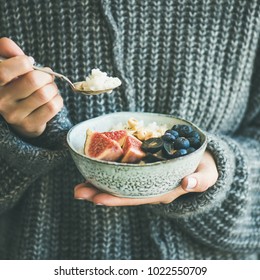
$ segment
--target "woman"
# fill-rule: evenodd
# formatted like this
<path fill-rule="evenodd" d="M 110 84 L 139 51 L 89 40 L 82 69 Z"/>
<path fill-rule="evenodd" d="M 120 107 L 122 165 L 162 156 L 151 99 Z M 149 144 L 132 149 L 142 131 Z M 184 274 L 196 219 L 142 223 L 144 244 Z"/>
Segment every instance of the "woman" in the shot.
<path fill-rule="evenodd" d="M 259 125 L 260 103 L 257 54 L 260 26 L 260 1 L 196 1 L 140 1 L 136 0 L 86 1 L 23 1 L 1 2 L 0 15 L 0 55 L 8 59 L 0 64 L 1 163 L 0 206 L 0 255 L 2 259 L 256 259 L 260 249 L 260 205 L 259 182 L 260 174 Z M 65 137 L 69 128 L 80 121 L 107 113 L 126 110 L 167 113 L 190 120 L 207 132 L 209 139 L 207 150 L 196 172 L 183 179 L 181 185 L 169 194 L 150 199 L 123 199 L 99 192 L 82 179 L 68 154 Z M 73 94 L 69 88 L 49 75 L 33 70 L 33 58 L 42 65 L 47 65 L 76 81 L 84 79 L 87 71 L 97 67 L 122 80 L 123 85 L 112 94 L 88 97 Z"/>

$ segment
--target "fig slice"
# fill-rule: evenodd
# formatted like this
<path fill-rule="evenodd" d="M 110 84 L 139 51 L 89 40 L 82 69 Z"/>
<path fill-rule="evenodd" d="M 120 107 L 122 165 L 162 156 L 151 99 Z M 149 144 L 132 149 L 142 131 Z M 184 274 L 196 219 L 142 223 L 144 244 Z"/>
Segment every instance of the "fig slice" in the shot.
<path fill-rule="evenodd" d="M 124 155 L 122 159 L 121 160 L 122 163 L 136 163 L 140 161 L 146 155 L 141 149 L 142 142 L 134 136 L 128 135 L 124 143 L 123 148 Z"/>
<path fill-rule="evenodd" d="M 110 161 L 115 161 L 119 160 L 122 156 L 123 154 L 123 150 L 118 142 L 109 138 L 105 135 L 102 133 L 94 131 L 88 130 L 87 133 L 87 137 L 85 142 L 84 151 L 85 155 L 86 155 L 92 158 L 100 159 Z"/>
<path fill-rule="evenodd" d="M 105 135 L 110 139 L 114 140 L 119 143 L 120 146 L 122 147 L 128 134 L 126 130 L 117 130 L 115 131 L 103 132 L 104 136 Z"/>

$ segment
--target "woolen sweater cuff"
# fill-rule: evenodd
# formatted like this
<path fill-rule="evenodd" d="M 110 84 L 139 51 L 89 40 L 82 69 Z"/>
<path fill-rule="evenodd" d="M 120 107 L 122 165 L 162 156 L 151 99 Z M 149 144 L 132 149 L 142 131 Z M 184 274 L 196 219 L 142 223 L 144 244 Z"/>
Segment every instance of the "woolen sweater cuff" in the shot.
<path fill-rule="evenodd" d="M 40 137 L 28 139 L 30 138 L 23 138 L 15 133 L 2 117 L 0 120 L 0 151 L 1 157 L 5 159 L 8 166 L 18 170 L 26 176 L 36 177 L 47 172 L 59 163 L 61 163 L 68 155 L 68 151 L 66 147 L 66 134 L 70 126 L 70 122 L 66 118 L 66 112 L 63 110 L 49 122 L 45 131 Z"/>

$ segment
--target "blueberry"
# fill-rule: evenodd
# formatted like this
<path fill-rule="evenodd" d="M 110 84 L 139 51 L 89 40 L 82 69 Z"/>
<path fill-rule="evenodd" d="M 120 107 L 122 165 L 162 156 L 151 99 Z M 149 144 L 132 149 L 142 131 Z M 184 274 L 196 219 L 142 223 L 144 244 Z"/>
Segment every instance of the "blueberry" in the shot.
<path fill-rule="evenodd" d="M 157 152 L 161 150 L 163 146 L 163 140 L 159 137 L 157 138 L 150 138 L 146 140 L 142 143 L 141 148 L 143 151 L 153 153 Z"/>
<path fill-rule="evenodd" d="M 186 155 L 187 154 L 188 154 L 187 150 L 185 149 L 181 149 L 179 150 L 178 150 L 173 154 L 173 158 L 175 158 Z"/>
<path fill-rule="evenodd" d="M 177 150 L 182 149 L 186 149 L 190 147 L 190 143 L 189 140 L 183 137 L 180 137 L 176 139 L 174 143 L 174 148 Z"/>
<path fill-rule="evenodd" d="M 190 133 L 194 132 L 193 131 L 193 128 L 191 126 L 187 125 L 181 125 L 179 129 L 178 128 L 179 135 L 185 137 L 189 137 Z"/>
<path fill-rule="evenodd" d="M 193 130 L 189 135 L 189 138 L 196 138 L 200 140 L 200 134 L 198 132 Z"/>
<path fill-rule="evenodd" d="M 162 137 L 162 139 L 163 141 L 172 142 L 176 139 L 176 137 L 170 133 L 166 132 Z"/>
<path fill-rule="evenodd" d="M 200 147 L 201 146 L 200 139 L 193 137 L 189 138 L 188 139 L 190 143 L 190 146 L 195 148 L 196 149 Z"/>
<path fill-rule="evenodd" d="M 174 124 L 171 130 L 175 130 L 175 131 L 179 132 L 179 128 L 180 129 L 182 125 L 178 124 L 175 125 Z"/>
<path fill-rule="evenodd" d="M 189 154 L 195 151 L 196 149 L 192 147 L 189 147 L 187 150 L 188 155 Z"/>
<path fill-rule="evenodd" d="M 175 130 L 171 129 L 170 130 L 166 130 L 165 133 L 165 134 L 168 133 L 172 134 L 175 138 L 178 138 L 179 137 L 179 133 Z"/>

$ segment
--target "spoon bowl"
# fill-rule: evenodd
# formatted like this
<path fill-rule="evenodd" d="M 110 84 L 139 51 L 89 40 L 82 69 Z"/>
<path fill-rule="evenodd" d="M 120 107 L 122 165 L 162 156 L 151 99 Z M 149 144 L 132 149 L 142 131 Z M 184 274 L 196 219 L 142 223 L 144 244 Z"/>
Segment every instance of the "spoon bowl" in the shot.
<path fill-rule="evenodd" d="M 109 88 L 102 90 L 94 90 L 96 91 L 91 90 L 85 91 L 87 90 L 81 90 L 77 88 L 77 84 L 81 84 L 83 82 L 77 82 L 73 84 L 73 91 L 76 92 L 87 95 L 96 95 L 104 93 L 108 93 L 113 92 L 111 91 L 115 88 Z"/>

